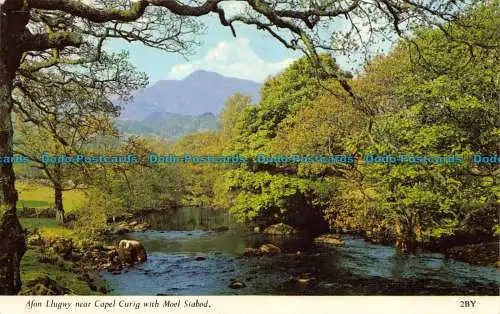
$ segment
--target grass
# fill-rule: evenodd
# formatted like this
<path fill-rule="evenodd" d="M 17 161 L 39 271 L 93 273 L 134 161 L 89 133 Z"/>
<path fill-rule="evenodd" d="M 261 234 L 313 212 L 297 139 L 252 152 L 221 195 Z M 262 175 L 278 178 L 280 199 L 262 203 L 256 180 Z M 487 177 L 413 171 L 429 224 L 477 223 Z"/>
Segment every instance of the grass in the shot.
<path fill-rule="evenodd" d="M 25 253 L 21 262 L 21 279 L 24 285 L 25 284 L 32 280 L 42 277 L 48 277 L 70 290 L 71 294 L 80 295 L 101 295 L 104 293 L 93 291 L 85 281 L 79 279 L 77 274 L 69 270 L 71 266 L 71 262 L 64 261 L 60 261 L 56 263 L 41 263 L 39 259 L 43 259 L 43 253 L 41 253 L 39 249 L 33 249 L 29 248 Z M 102 285 L 106 284 L 101 279 L 96 284 Z"/>
<path fill-rule="evenodd" d="M 64 226 L 57 225 L 55 218 L 20 218 L 21 225 L 25 228 L 29 230 L 33 230 L 35 228 L 39 228 L 43 237 L 46 238 L 51 238 L 62 237 L 67 238 L 78 239 L 79 237 L 75 231 Z"/>
<path fill-rule="evenodd" d="M 54 191 L 52 187 L 35 181 L 27 180 L 18 180 L 16 183 L 16 189 L 18 190 L 19 198 L 17 205 L 20 208 L 24 207 L 41 208 L 54 207 Z M 63 204 L 65 211 L 69 213 L 83 206 L 85 199 L 85 194 L 79 190 L 63 191 Z"/>
<path fill-rule="evenodd" d="M 47 252 L 42 252 L 40 248 L 29 246 L 21 262 L 21 278 L 24 285 L 32 280 L 43 277 L 48 277 L 55 281 L 59 284 L 69 289 L 71 294 L 80 295 L 102 295 L 103 292 L 93 291 L 85 280 L 79 279 L 77 274 L 71 270 L 73 263 L 69 261 L 65 261 L 62 257 Z M 18 208 L 26 207 L 37 208 L 49 208 L 54 206 L 54 191 L 50 186 L 36 181 L 26 180 L 17 180 L 16 185 L 19 195 Z M 28 230 L 39 229 L 42 236 L 46 239 L 51 239 L 60 237 L 73 239 L 73 243 L 80 247 L 85 241 L 80 234 L 74 230 L 57 224 L 55 218 L 20 218 L 21 225 Z M 85 197 L 83 192 L 76 190 L 63 192 L 63 206 L 68 214 L 84 205 Z M 99 290 L 106 286 L 106 281 L 99 279 L 95 279 L 92 283 L 95 289 Z"/>
<path fill-rule="evenodd" d="M 71 294 L 80 295 L 102 295 L 103 293 L 92 290 L 87 282 L 78 278 L 78 275 L 71 270 L 72 262 L 66 261 L 61 257 L 54 253 L 50 254 L 49 251 L 43 252 L 37 247 L 28 247 L 26 252 L 21 261 L 21 278 L 24 285 L 32 280 L 42 277 L 48 277 L 70 290 Z M 31 231 L 35 228 L 39 228 L 42 235 L 45 239 L 61 237 L 73 239 L 74 242 L 81 238 L 78 233 L 73 230 L 63 226 L 58 226 L 54 218 L 20 218 L 21 226 Z M 105 280 L 95 279 L 92 284 L 98 289 L 106 286 Z"/>

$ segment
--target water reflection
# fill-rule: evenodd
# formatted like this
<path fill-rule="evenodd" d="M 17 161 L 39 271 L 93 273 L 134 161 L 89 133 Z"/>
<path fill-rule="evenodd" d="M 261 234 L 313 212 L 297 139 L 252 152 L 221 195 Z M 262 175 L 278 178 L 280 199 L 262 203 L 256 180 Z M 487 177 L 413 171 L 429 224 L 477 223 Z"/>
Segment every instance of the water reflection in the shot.
<path fill-rule="evenodd" d="M 176 230 L 180 231 L 185 230 L 211 230 L 222 227 L 227 227 L 234 228 L 240 226 L 233 217 L 227 210 L 217 210 L 194 207 L 184 207 L 176 210 L 172 213 L 152 213 L 140 218 L 140 223 L 147 223 L 151 225 L 154 230 Z"/>

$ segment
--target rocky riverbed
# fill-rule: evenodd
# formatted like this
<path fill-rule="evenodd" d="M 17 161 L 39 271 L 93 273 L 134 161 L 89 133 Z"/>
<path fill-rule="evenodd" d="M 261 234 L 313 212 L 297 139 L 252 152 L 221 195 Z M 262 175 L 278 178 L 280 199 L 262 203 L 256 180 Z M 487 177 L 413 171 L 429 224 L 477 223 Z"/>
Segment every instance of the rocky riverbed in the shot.
<path fill-rule="evenodd" d="M 236 294 L 253 295 L 293 294 L 298 295 L 376 295 L 382 294 L 397 295 L 498 295 L 497 272 L 494 266 L 475 266 L 452 259 L 445 258 L 444 254 L 434 253 L 400 254 L 393 247 L 369 243 L 358 237 L 327 235 L 309 239 L 293 236 L 286 237 L 234 230 L 219 232 L 189 230 L 185 231 L 150 231 L 126 234 L 118 238 L 135 239 L 141 242 L 148 252 L 148 260 L 144 263 L 133 266 L 117 276 L 105 271 L 101 274 L 112 286 L 111 294 L 126 295 L 232 295 Z"/>

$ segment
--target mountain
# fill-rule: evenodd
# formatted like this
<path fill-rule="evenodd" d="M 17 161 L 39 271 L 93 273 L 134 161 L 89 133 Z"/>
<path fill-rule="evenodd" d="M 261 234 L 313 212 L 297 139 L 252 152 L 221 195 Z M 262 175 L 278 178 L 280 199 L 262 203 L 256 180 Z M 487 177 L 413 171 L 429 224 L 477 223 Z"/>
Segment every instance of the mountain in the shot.
<path fill-rule="evenodd" d="M 163 80 L 136 93 L 133 102 L 125 105 L 120 116 L 120 120 L 143 120 L 154 115 L 168 113 L 186 115 L 198 115 L 209 112 L 217 114 L 223 109 L 225 100 L 237 92 L 239 92 L 252 97 L 253 102 L 258 102 L 259 94 L 260 84 L 249 80 L 227 77 L 214 72 L 204 71 L 196 71 L 191 74 L 182 80 Z"/>
<path fill-rule="evenodd" d="M 185 115 L 160 112 L 153 112 L 142 121 L 130 120 L 117 120 L 117 126 L 121 134 L 132 134 L 146 136 L 157 136 L 165 138 L 176 138 L 188 133 L 192 133 L 202 131 L 216 130 L 218 126 L 217 123 L 217 117 L 212 113 L 204 113 L 200 115 Z"/>

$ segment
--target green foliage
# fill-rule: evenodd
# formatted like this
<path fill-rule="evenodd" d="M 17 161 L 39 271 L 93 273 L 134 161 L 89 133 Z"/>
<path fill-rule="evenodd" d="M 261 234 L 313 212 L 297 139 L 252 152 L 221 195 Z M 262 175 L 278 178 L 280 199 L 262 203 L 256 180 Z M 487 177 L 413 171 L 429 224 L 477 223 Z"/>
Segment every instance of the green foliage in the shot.
<path fill-rule="evenodd" d="M 313 188 L 310 184 L 309 180 L 303 179 L 288 175 L 274 175 L 267 172 L 259 172 L 255 173 L 239 169 L 229 173 L 226 180 L 229 189 L 242 191 L 237 194 L 234 205 L 231 210 L 239 220 L 253 219 L 259 216 L 274 214 L 283 219 L 283 215 L 298 199 L 304 195 L 312 192 Z"/>
<path fill-rule="evenodd" d="M 42 277 L 48 277 L 54 280 L 62 286 L 68 288 L 71 292 L 71 294 L 78 295 L 101 295 L 104 293 L 94 291 L 89 287 L 88 283 L 80 279 L 76 273 L 67 270 L 70 267 L 69 262 L 55 263 L 44 263 L 39 260 L 46 261 L 46 257 L 37 249 L 28 249 L 24 255 L 21 264 L 21 275 L 23 283 L 27 283 L 32 280 Z M 101 280 L 97 280 L 96 284 L 102 285 L 106 284 Z"/>
<path fill-rule="evenodd" d="M 322 113 L 328 111 L 326 102 L 321 103 L 323 111 L 314 108 L 315 102 L 325 91 L 326 86 L 339 90 L 339 84 L 318 76 L 315 69 L 306 58 L 301 58 L 275 77 L 269 78 L 262 86 L 260 103 L 242 108 L 230 135 L 231 139 L 226 146 L 226 151 L 241 154 L 249 158 L 248 163 L 236 169 L 229 170 L 226 174 L 224 187 L 218 187 L 220 191 L 225 191 L 225 195 L 231 197 L 230 209 L 240 221 L 253 221 L 259 224 L 267 225 L 274 222 L 286 222 L 311 228 L 321 220 L 321 203 L 329 187 L 323 180 L 308 177 L 312 172 L 301 168 L 298 170 L 295 165 L 255 164 L 255 158 L 259 153 L 270 154 L 281 154 L 302 153 L 309 154 L 320 153 L 317 148 L 329 141 L 333 145 L 337 145 L 338 135 L 330 133 L 332 120 L 324 119 Z M 329 55 L 321 55 L 321 61 L 331 67 L 337 67 Z M 318 141 L 309 145 L 308 138 L 314 138 Z M 333 135 L 325 140 L 329 133 Z M 336 112 L 341 112 L 338 106 Z"/>
<path fill-rule="evenodd" d="M 233 151 L 253 156 L 258 152 L 267 152 L 269 143 L 271 139 L 275 138 L 280 131 L 280 127 L 286 123 L 299 110 L 310 105 L 323 91 L 321 87 L 328 79 L 322 79 L 317 76 L 316 70 L 305 56 L 293 63 L 281 73 L 265 81 L 261 91 L 261 100 L 258 105 L 248 107 L 243 112 L 235 126 L 235 139 L 231 146 Z M 329 64 L 333 67 L 334 62 L 330 56 L 326 55 L 321 55 L 322 63 Z"/>
<path fill-rule="evenodd" d="M 375 88 L 383 88 L 384 92 L 374 92 L 379 95 L 390 94 L 392 101 L 391 106 L 376 116 L 370 140 L 364 142 L 362 153 L 428 156 L 455 155 L 463 159 L 463 163 L 436 165 L 424 164 L 362 165 L 358 169 L 364 175 L 363 184 L 365 189 L 371 189 L 375 191 L 371 198 L 371 208 L 377 208 L 380 223 L 387 221 L 394 226 L 391 231 L 397 238 L 423 242 L 459 232 L 491 234 L 498 223 L 496 182 L 499 169 L 493 165 L 475 165 L 468 162 L 475 153 L 490 155 L 498 152 L 498 119 L 500 115 L 498 99 L 498 49 L 492 49 L 481 46 L 471 46 L 459 41 L 451 41 L 439 30 L 428 30 L 420 29 L 411 44 L 401 43 L 394 53 L 385 58 L 378 59 L 361 80 L 367 77 Z M 466 31 L 451 24 L 445 28 L 460 38 L 483 43 L 499 35 L 490 28 L 499 22 L 498 14 L 484 17 L 489 8 L 480 8 L 465 19 L 478 27 L 472 32 Z M 393 82 L 393 86 L 383 86 L 384 75 L 379 73 L 386 70 L 378 64 L 389 64 L 389 71 L 396 71 L 399 82 Z M 405 61 L 413 58 L 413 62 L 401 61 L 402 51 L 406 51 Z M 378 107 L 384 106 L 382 97 Z"/>
<path fill-rule="evenodd" d="M 215 197 L 213 187 L 216 181 L 222 174 L 227 165 L 211 164 L 203 164 L 187 163 L 177 165 L 177 169 L 184 179 L 184 194 L 181 200 L 185 205 L 207 207 L 215 207 L 213 201 Z M 219 132 L 200 132 L 187 135 L 179 139 L 174 146 L 174 152 L 179 155 L 189 154 L 193 156 L 216 156 L 222 154 L 222 138 Z"/>

